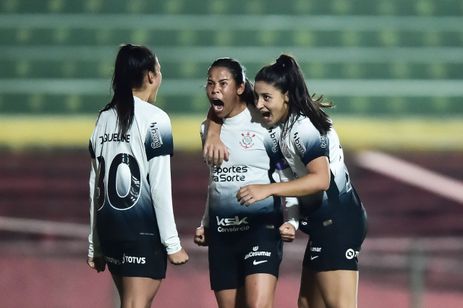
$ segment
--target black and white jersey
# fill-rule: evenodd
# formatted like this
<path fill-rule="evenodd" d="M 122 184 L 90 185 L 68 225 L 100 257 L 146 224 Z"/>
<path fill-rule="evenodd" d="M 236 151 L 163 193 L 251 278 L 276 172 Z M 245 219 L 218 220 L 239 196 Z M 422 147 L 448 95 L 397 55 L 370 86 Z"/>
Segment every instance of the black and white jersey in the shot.
<path fill-rule="evenodd" d="M 280 226 L 283 222 L 282 215 L 281 198 L 271 196 L 246 207 L 237 201 L 236 194 L 241 187 L 252 184 L 266 184 L 274 182 L 274 177 L 275 168 L 286 168 L 290 171 L 286 164 L 281 165 L 284 160 L 278 145 L 279 133 L 279 128 L 267 129 L 256 119 L 260 114 L 252 112 L 247 108 L 234 117 L 224 119 L 220 136 L 222 141 L 229 151 L 229 160 L 224 162 L 219 166 L 210 166 L 210 171 L 206 209 L 202 222 L 211 232 L 225 234 L 238 234 L 243 231 L 247 231 L 254 227 L 260 227 L 265 225 Z M 298 221 L 297 217 L 287 217 L 293 223 Z M 201 128 L 203 142 L 204 138 L 205 123 Z M 296 204 L 293 208 L 297 209 L 297 199 Z M 287 203 L 288 208 L 293 206 Z"/>
<path fill-rule="evenodd" d="M 325 208 L 338 202 L 341 196 L 352 192 L 352 187 L 348 171 L 344 161 L 344 154 L 337 133 L 332 127 L 326 135 L 321 135 L 308 117 L 298 116 L 294 123 L 288 130 L 283 133 L 280 141 L 280 145 L 282 152 L 290 167 L 293 171 L 296 177 L 302 177 L 308 173 L 306 166 L 310 161 L 322 156 L 328 156 L 331 175 L 330 188 L 322 194 L 300 198 L 301 205 L 301 209 L 305 206 L 315 209 L 320 206 Z M 313 203 L 318 203 L 318 207 L 312 207 Z M 287 129 L 285 126 L 282 130 Z"/>
<path fill-rule="evenodd" d="M 100 242 L 130 241 L 150 237 L 158 237 L 166 248 L 168 254 L 176 253 L 181 248 L 173 213 L 171 187 L 170 157 L 173 153 L 173 144 L 170 119 L 166 113 L 159 108 L 134 96 L 134 115 L 133 122 L 126 135 L 121 135 L 118 131 L 118 116 L 114 108 L 101 112 L 90 140 L 89 148 L 92 159 L 92 165 L 90 179 L 90 206 L 91 228 L 89 238 L 89 256 L 101 255 Z"/>

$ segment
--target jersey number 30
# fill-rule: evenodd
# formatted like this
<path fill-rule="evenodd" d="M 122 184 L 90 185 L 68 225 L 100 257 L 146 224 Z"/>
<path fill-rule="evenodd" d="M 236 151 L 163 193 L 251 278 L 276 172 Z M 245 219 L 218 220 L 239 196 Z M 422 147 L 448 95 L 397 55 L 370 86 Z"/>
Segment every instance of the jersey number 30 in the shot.
<path fill-rule="evenodd" d="M 114 157 L 111 163 L 108 176 L 107 198 L 111 206 L 116 209 L 125 210 L 130 208 L 135 205 L 140 195 L 141 186 L 140 175 L 140 169 L 137 161 L 132 155 L 125 153 L 120 153 Z M 98 186 L 99 194 L 97 200 L 99 210 L 104 204 L 105 196 L 104 177 L 106 165 L 104 158 L 105 157 L 99 156 L 98 159 L 100 165 L 98 175 Z"/>

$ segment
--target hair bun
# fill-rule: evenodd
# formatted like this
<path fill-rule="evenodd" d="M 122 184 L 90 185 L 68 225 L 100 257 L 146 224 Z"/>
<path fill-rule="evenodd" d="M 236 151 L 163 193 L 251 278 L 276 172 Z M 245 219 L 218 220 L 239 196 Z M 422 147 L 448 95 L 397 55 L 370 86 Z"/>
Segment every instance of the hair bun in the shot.
<path fill-rule="evenodd" d="M 277 64 L 283 68 L 287 68 L 292 66 L 291 65 L 293 58 L 291 56 L 284 54 L 282 54 L 277 58 L 276 63 Z"/>

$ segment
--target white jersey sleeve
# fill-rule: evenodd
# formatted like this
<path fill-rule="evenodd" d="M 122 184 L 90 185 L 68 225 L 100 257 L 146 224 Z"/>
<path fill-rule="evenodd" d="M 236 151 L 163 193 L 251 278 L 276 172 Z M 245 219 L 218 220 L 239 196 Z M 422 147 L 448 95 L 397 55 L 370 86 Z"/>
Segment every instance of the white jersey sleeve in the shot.
<path fill-rule="evenodd" d="M 95 185 L 96 169 L 95 171 L 96 165 L 94 157 L 92 157 L 90 175 L 89 183 L 90 193 L 89 197 L 90 207 L 90 227 L 88 239 L 88 257 L 92 258 L 102 256 L 101 249 L 95 225 L 95 204 L 94 204 L 96 189 Z"/>
<path fill-rule="evenodd" d="M 149 180 L 151 184 L 151 193 L 153 201 L 153 205 L 155 212 L 160 234 L 161 241 L 166 247 L 167 253 L 170 254 L 177 252 L 181 249 L 180 241 L 178 235 L 175 222 L 172 204 L 171 185 L 171 179 L 170 156 L 166 155 L 152 158 L 149 162 Z"/>
<path fill-rule="evenodd" d="M 205 206 L 203 215 L 201 220 L 201 224 L 200 225 L 207 228 L 208 226 L 209 228 L 209 193 L 206 198 Z M 200 128 L 200 136 L 203 147 L 204 145 L 207 127 L 206 122 L 205 120 L 201 125 Z"/>
<path fill-rule="evenodd" d="M 209 227 L 209 205 L 208 207 L 209 201 L 209 196 L 206 197 L 206 202 L 204 212 L 201 221 L 201 226 L 206 227 L 206 228 Z"/>
<path fill-rule="evenodd" d="M 349 173 L 345 164 L 343 150 L 336 132 L 332 127 L 325 136 L 320 133 L 307 117 L 299 116 L 296 120 L 293 125 L 280 141 L 283 153 L 296 177 L 300 178 L 307 174 L 307 170 L 306 165 L 316 158 L 324 156 L 329 159 L 330 175 L 331 179 L 329 188 L 325 191 L 299 198 L 302 205 L 300 208 L 301 216 L 307 217 L 316 209 L 321 206 L 325 211 L 334 200 L 339 199 L 343 194 L 351 193 L 352 189 Z"/>
<path fill-rule="evenodd" d="M 170 156 L 173 155 L 173 144 L 172 131 L 170 119 L 166 113 L 157 108 L 158 114 L 155 121 L 152 119 L 147 119 L 148 126 L 146 130 L 145 145 L 145 150 L 148 163 L 148 177 L 152 202 L 155 213 L 161 241 L 166 248 L 168 254 L 172 254 L 181 250 L 181 247 L 174 217 L 172 197 L 171 177 Z M 142 107 L 155 107 L 146 104 Z"/>
<path fill-rule="evenodd" d="M 304 176 L 307 172 L 306 165 L 313 160 L 319 157 L 324 156 L 329 157 L 329 141 L 327 137 L 319 133 L 315 126 L 311 123 L 309 118 L 303 117 L 298 117 L 290 129 L 284 133 L 280 143 L 281 149 L 289 165 L 297 177 Z"/>

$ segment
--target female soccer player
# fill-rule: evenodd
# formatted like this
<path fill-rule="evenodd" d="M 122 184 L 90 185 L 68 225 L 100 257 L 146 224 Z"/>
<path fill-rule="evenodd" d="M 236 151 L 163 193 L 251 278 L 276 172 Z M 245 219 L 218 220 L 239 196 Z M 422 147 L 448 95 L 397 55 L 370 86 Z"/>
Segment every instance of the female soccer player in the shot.
<path fill-rule="evenodd" d="M 113 95 L 112 99 L 99 114 L 89 145 L 92 162 L 90 178 L 90 228 L 88 258 L 88 265 L 99 272 L 104 270 L 107 265 L 118 290 L 122 307 L 150 307 L 155 296 L 166 273 L 167 257 L 172 264 L 182 264 L 188 262 L 188 255 L 181 246 L 177 231 L 172 208 L 170 162 L 170 157 L 173 153 L 173 147 L 170 120 L 166 113 L 148 102 L 154 102 L 162 79 L 161 68 L 156 56 L 147 48 L 128 44 L 120 47 L 116 60 L 112 83 Z"/>
<path fill-rule="evenodd" d="M 299 307 L 322 308 L 357 307 L 358 269 L 358 255 L 366 233 L 366 214 L 351 182 L 344 160 L 343 151 L 336 133 L 328 116 L 322 109 L 331 105 L 323 102 L 323 97 L 316 99 L 309 94 L 302 72 L 294 58 L 287 55 L 281 55 L 274 64 L 263 67 L 255 77 L 256 106 L 266 123 L 271 126 L 278 125 L 282 128 L 279 142 L 282 152 L 297 179 L 282 183 L 244 185 L 236 195 L 239 202 L 252 208 L 258 202 L 272 196 L 289 196 L 300 197 L 301 229 L 310 235 L 304 258 L 298 303 Z"/>
<path fill-rule="evenodd" d="M 220 166 L 210 165 L 210 174 L 206 209 L 200 227 L 196 229 L 195 242 L 199 245 L 208 245 L 209 265 L 211 287 L 214 291 L 219 308 L 252 307 L 273 307 L 274 294 L 282 255 L 282 240 L 289 241 L 294 239 L 297 220 L 288 215 L 288 222 L 284 223 L 280 198 L 270 196 L 261 200 L 250 207 L 242 206 L 236 199 L 236 193 L 241 186 L 254 183 L 265 184 L 272 182 L 273 166 L 283 159 L 278 146 L 278 131 L 265 128 L 261 123 L 260 114 L 246 105 L 254 103 L 254 96 L 252 86 L 245 76 L 244 69 L 238 61 L 228 58 L 220 58 L 213 62 L 208 71 L 206 92 L 213 114 L 224 121 L 220 136 L 225 145 L 229 148 L 229 160 Z M 203 123 L 202 130 L 203 141 L 209 126 Z M 280 163 L 277 168 L 285 169 Z M 287 205 L 294 210 L 298 207 Z"/>

